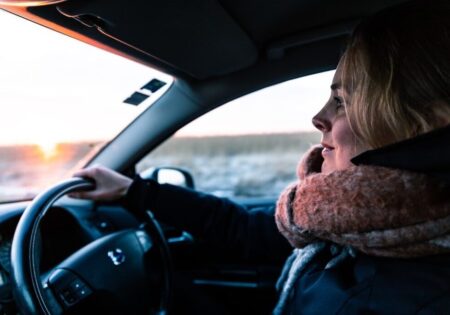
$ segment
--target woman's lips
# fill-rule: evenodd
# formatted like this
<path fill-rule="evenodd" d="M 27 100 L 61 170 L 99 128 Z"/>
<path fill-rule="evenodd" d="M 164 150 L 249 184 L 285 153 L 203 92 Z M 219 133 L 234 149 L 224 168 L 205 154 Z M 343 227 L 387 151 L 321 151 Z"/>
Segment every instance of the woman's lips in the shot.
<path fill-rule="evenodd" d="M 324 158 L 328 155 L 331 154 L 331 153 L 334 149 L 335 148 L 327 145 L 323 145 L 322 155 Z"/>

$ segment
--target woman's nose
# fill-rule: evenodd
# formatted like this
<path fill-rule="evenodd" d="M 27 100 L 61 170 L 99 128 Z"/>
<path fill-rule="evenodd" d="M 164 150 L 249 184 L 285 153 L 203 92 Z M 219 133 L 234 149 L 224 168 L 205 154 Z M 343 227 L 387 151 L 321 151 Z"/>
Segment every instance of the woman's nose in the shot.
<path fill-rule="evenodd" d="M 320 113 L 319 113 L 312 118 L 312 123 L 319 131 L 323 132 L 327 132 L 331 130 L 331 124 L 328 120 L 323 117 L 320 116 Z"/>

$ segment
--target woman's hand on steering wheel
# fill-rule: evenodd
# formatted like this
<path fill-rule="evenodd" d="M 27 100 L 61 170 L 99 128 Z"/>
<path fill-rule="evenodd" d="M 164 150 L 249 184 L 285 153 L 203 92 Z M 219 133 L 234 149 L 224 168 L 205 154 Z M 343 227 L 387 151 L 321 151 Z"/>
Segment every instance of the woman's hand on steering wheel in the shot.
<path fill-rule="evenodd" d="M 69 196 L 73 198 L 84 199 L 88 199 L 98 201 L 113 201 L 125 196 L 132 182 L 132 179 L 110 169 L 102 166 L 93 166 L 76 172 L 73 176 L 87 178 L 95 181 L 95 189 L 88 191 L 82 191 L 70 193 Z"/>

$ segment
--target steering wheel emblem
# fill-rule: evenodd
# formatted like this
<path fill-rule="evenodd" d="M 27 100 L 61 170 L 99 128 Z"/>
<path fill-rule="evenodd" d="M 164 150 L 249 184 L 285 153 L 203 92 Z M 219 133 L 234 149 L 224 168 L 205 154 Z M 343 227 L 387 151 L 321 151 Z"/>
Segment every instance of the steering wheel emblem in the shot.
<path fill-rule="evenodd" d="M 122 250 L 120 248 L 116 248 L 116 249 L 108 251 L 108 257 L 110 258 L 114 265 L 117 265 L 115 266 L 122 264 L 125 260 L 126 257 Z"/>

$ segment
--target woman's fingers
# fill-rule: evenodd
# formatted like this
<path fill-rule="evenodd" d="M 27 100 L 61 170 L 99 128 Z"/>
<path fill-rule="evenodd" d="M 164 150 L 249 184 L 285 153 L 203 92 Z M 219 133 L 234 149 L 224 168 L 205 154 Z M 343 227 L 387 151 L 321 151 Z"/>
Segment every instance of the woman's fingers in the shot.
<path fill-rule="evenodd" d="M 90 168 L 87 169 L 82 169 L 78 171 L 73 174 L 74 177 L 85 177 L 92 178 L 91 172 L 92 173 Z"/>
<path fill-rule="evenodd" d="M 98 201 L 112 201 L 120 198 L 124 196 L 132 182 L 133 181 L 129 178 L 108 168 L 101 166 L 95 166 L 80 170 L 74 173 L 74 176 L 79 177 L 85 177 L 94 180 L 96 188 L 89 191 L 80 191 L 69 194 L 70 197 L 82 199 L 88 199 Z"/>

